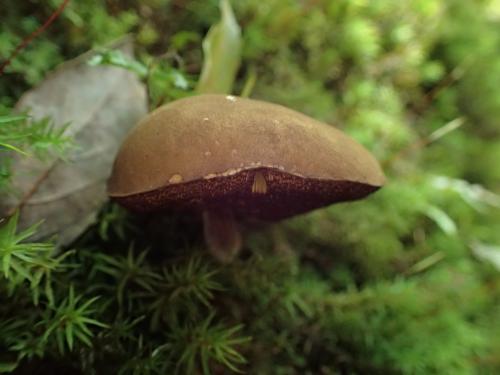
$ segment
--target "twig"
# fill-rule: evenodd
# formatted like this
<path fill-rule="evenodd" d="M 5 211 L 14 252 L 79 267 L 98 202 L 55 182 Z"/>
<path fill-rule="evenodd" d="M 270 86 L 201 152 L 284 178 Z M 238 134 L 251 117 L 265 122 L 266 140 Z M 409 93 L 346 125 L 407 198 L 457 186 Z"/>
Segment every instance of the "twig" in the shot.
<path fill-rule="evenodd" d="M 409 153 L 423 148 L 441 138 L 447 134 L 462 126 L 466 122 L 465 118 L 459 117 L 449 122 L 440 128 L 428 135 L 424 137 L 417 140 L 411 144 L 405 147 L 388 158 L 382 162 L 383 166 L 386 167 L 394 163 L 394 161 L 398 160 L 404 157 Z"/>
<path fill-rule="evenodd" d="M 44 24 L 37 29 L 20 43 L 11 54 L 0 66 L 0 76 L 3 75 L 5 69 L 12 61 L 16 57 L 20 51 L 24 49 L 29 43 L 46 29 L 47 29 L 54 20 L 57 19 L 64 9 L 69 2 L 69 0 L 64 0 L 57 10 L 46 20 Z"/>
<path fill-rule="evenodd" d="M 18 203 L 7 212 L 6 215 L 8 217 L 13 216 L 16 211 L 21 210 L 24 206 L 29 200 L 37 191 L 38 189 L 41 185 L 48 177 L 55 167 L 55 164 L 48 169 L 40 176 L 38 177 L 33 186 L 21 199 Z"/>
<path fill-rule="evenodd" d="M 467 59 L 458 66 L 456 67 L 448 74 L 429 92 L 425 95 L 421 103 L 416 109 L 417 114 L 421 114 L 425 113 L 434 101 L 444 90 L 448 88 L 463 77 L 467 70 L 470 65 L 470 59 Z"/>

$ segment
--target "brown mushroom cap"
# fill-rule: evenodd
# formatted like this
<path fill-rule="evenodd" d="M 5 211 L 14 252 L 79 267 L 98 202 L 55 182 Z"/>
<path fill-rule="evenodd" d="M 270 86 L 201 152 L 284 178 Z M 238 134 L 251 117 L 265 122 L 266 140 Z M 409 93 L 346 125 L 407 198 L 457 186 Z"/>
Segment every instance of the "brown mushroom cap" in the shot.
<path fill-rule="evenodd" d="M 128 136 L 117 155 L 108 187 L 109 196 L 128 208 L 142 212 L 156 211 L 168 208 L 195 209 L 206 209 L 230 206 L 236 217 L 252 217 L 258 219 L 280 219 L 340 201 L 359 199 L 378 189 L 386 181 L 377 161 L 364 147 L 334 127 L 282 106 L 261 101 L 222 95 L 199 95 L 175 101 L 157 109 L 141 121 Z"/>

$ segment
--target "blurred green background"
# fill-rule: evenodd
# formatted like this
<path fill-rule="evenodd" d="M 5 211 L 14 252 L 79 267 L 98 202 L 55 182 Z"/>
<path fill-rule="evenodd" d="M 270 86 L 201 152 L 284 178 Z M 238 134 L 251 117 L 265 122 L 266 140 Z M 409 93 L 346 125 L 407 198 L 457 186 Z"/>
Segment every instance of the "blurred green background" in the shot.
<path fill-rule="evenodd" d="M 244 257 L 226 267 L 215 265 L 205 254 L 197 222 L 185 224 L 182 218 L 170 218 L 171 239 L 153 245 L 150 238 L 135 239 L 136 247 L 129 248 L 136 219 L 110 204 L 103 208 L 100 221 L 75 244 L 71 262 L 77 266 L 54 274 L 55 313 L 45 303 L 31 304 L 32 287 L 0 279 L 0 370 L 22 373 L 224 374 L 239 371 L 251 374 L 500 374 L 500 0 L 243 0 L 230 2 L 242 31 L 242 58 L 232 93 L 239 95 L 246 88 L 251 97 L 280 103 L 341 128 L 371 150 L 384 167 L 389 183 L 366 201 L 330 207 L 280 223 L 281 235 L 295 255 L 288 260 L 272 254 L 272 235 L 263 229 L 248 236 Z M 72 0 L 55 23 L 17 56 L 0 79 L 0 111 L 8 113 L 23 92 L 38 84 L 58 64 L 92 48 L 99 48 L 129 32 L 136 39 L 136 59 L 145 65 L 160 59 L 165 69 L 183 77 L 186 85 L 174 80 L 149 82 L 154 106 L 192 93 L 203 64 L 202 39 L 220 16 L 217 0 Z M 60 5 L 60 0 L 2 0 L 0 7 L 0 56 L 4 59 Z M 88 325 L 94 338 L 90 344 L 76 338 L 70 346 L 64 318 L 58 322 L 62 334 L 45 334 L 66 303 L 70 282 L 82 302 L 101 296 L 88 316 L 108 325 Z"/>

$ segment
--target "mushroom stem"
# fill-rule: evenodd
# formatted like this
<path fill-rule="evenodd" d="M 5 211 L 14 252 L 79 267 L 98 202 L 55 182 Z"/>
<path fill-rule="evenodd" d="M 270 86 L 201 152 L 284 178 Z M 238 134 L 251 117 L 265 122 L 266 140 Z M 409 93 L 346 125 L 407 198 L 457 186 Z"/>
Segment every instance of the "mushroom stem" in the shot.
<path fill-rule="evenodd" d="M 241 235 L 234 217 L 232 210 L 228 209 L 211 209 L 203 212 L 204 236 L 209 249 L 213 256 L 222 263 L 228 263 L 232 261 L 241 249 L 242 243 Z"/>
<path fill-rule="evenodd" d="M 294 254 L 292 250 L 291 246 L 283 232 L 280 227 L 276 224 L 271 224 L 270 230 L 273 241 L 273 247 L 274 253 L 283 257 L 290 257 Z"/>

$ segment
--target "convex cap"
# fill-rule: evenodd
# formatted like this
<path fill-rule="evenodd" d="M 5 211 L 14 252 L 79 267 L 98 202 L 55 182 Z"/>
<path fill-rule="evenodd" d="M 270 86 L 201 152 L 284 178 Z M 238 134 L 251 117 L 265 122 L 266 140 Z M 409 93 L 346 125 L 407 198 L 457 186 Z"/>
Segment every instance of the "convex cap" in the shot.
<path fill-rule="evenodd" d="M 256 100 L 224 95 L 199 95 L 175 101 L 159 108 L 142 120 L 128 136 L 117 155 L 108 187 L 109 195 L 125 207 L 138 212 L 151 212 L 165 209 L 228 210 L 237 218 L 249 218 L 267 220 L 278 220 L 337 202 L 359 199 L 377 190 L 385 181 L 384 175 L 377 161 L 364 147 L 338 129 L 283 106 Z"/>

